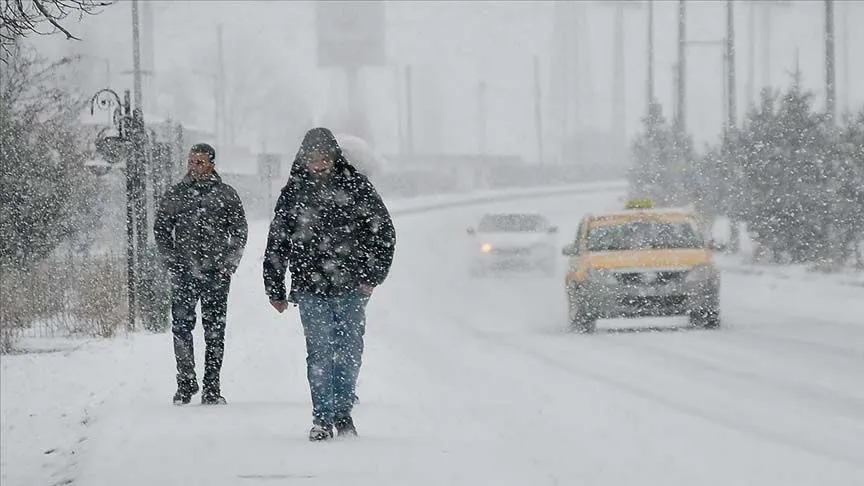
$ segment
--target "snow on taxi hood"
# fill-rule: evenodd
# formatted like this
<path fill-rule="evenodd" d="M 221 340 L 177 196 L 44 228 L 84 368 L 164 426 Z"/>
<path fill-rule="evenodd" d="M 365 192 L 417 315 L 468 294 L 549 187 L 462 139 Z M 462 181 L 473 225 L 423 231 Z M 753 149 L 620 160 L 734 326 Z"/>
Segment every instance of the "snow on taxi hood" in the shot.
<path fill-rule="evenodd" d="M 599 269 L 614 270 L 632 268 L 691 268 L 697 265 L 712 263 L 711 252 L 705 249 L 662 249 L 658 250 L 646 250 L 591 253 L 585 255 L 585 262 L 588 267 Z"/>

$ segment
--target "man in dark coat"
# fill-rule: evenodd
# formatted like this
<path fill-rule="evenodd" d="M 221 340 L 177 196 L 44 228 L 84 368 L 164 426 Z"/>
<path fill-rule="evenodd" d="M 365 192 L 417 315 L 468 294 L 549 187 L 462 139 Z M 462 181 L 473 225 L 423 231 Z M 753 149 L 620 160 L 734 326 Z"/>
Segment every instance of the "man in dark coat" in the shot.
<path fill-rule="evenodd" d="M 395 231 L 388 211 L 373 185 L 346 160 L 332 132 L 325 128 L 314 128 L 305 135 L 291 170 L 291 175 L 278 200 L 270 228 L 263 266 L 265 289 L 271 304 L 279 313 L 284 312 L 290 302 L 298 305 L 305 336 L 307 353 L 307 373 L 313 405 L 313 425 L 309 435 L 310 441 L 332 438 L 334 425 L 339 435 L 357 435 L 351 414 L 355 399 L 354 395 L 364 347 L 365 308 L 373 291 L 388 275 L 395 250 Z M 291 291 L 286 294 L 285 280 L 286 268 L 290 269 Z"/>
<path fill-rule="evenodd" d="M 221 395 L 220 374 L 223 361 L 227 303 L 231 279 L 239 264 L 247 241 L 248 227 L 244 209 L 236 190 L 224 182 L 215 170 L 215 150 L 208 144 L 197 144 L 191 148 L 188 158 L 188 173 L 181 182 L 170 188 L 160 203 L 154 223 L 155 240 L 160 254 L 172 278 L 172 326 L 177 373 L 177 391 L 173 399 L 176 405 L 188 404 L 199 389 L 195 369 L 192 331 L 196 321 L 196 306 L 200 300 L 206 350 L 201 404 L 225 404 L 227 400 Z"/>

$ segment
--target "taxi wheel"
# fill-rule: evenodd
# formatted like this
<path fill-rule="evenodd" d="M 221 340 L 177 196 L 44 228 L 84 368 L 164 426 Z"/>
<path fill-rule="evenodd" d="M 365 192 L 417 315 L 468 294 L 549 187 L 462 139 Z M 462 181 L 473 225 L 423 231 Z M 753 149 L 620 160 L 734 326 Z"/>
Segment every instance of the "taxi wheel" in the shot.
<path fill-rule="evenodd" d="M 707 329 L 715 329 L 720 327 L 720 314 L 719 309 L 713 308 L 709 309 L 700 309 L 692 311 L 689 316 L 690 324 L 695 327 L 701 327 Z"/>
<path fill-rule="evenodd" d="M 590 315 L 580 311 L 577 307 L 571 311 L 570 316 L 570 331 L 582 334 L 590 334 L 595 332 L 596 328 L 596 317 Z M 574 307 L 578 306 L 578 304 L 575 306 L 572 304 L 570 305 Z"/>
<path fill-rule="evenodd" d="M 581 334 L 593 334 L 596 330 L 596 319 L 584 317 L 581 320 L 572 322 L 570 326 L 571 331 Z"/>

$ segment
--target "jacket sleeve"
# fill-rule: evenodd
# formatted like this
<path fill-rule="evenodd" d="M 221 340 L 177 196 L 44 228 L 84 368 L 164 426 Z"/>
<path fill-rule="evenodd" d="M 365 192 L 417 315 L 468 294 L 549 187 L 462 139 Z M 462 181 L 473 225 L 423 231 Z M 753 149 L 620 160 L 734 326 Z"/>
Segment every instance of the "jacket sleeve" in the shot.
<path fill-rule="evenodd" d="M 238 267 L 244 252 L 248 237 L 248 224 L 244 208 L 237 192 L 231 187 L 228 192 L 228 197 L 226 203 L 226 219 L 227 229 L 230 238 L 226 258 L 226 263 L 230 266 L 232 270 Z"/>
<path fill-rule="evenodd" d="M 164 264 L 170 268 L 174 266 L 176 262 L 176 257 L 174 231 L 176 223 L 176 207 L 175 200 L 176 196 L 173 190 L 169 190 L 162 199 L 156 211 L 154 222 L 154 237 L 158 252 Z"/>
<path fill-rule="evenodd" d="M 266 248 L 264 253 L 263 266 L 263 275 L 265 291 L 271 301 L 286 300 L 287 296 L 285 283 L 286 271 L 289 263 L 290 237 L 291 232 L 289 214 L 292 197 L 289 190 L 285 189 L 281 193 L 274 210 L 274 217 L 270 224 Z"/>
<path fill-rule="evenodd" d="M 365 227 L 364 234 L 368 235 L 368 240 L 362 243 L 366 253 L 362 256 L 363 262 L 363 269 L 359 278 L 360 282 L 374 286 L 382 284 L 387 277 L 394 257 L 396 240 L 395 228 L 390 214 L 378 192 L 368 180 L 363 180 L 362 187 L 365 209 L 362 213 L 361 222 Z"/>

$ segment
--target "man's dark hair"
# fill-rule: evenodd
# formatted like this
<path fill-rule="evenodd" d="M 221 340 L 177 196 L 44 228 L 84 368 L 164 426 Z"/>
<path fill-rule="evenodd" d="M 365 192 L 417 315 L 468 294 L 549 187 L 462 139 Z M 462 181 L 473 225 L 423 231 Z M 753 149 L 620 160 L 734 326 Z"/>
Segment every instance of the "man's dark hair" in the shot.
<path fill-rule="evenodd" d="M 216 154 L 215 149 L 210 145 L 206 143 L 199 143 L 192 146 L 190 150 L 191 153 L 207 153 L 211 162 L 215 162 Z"/>

